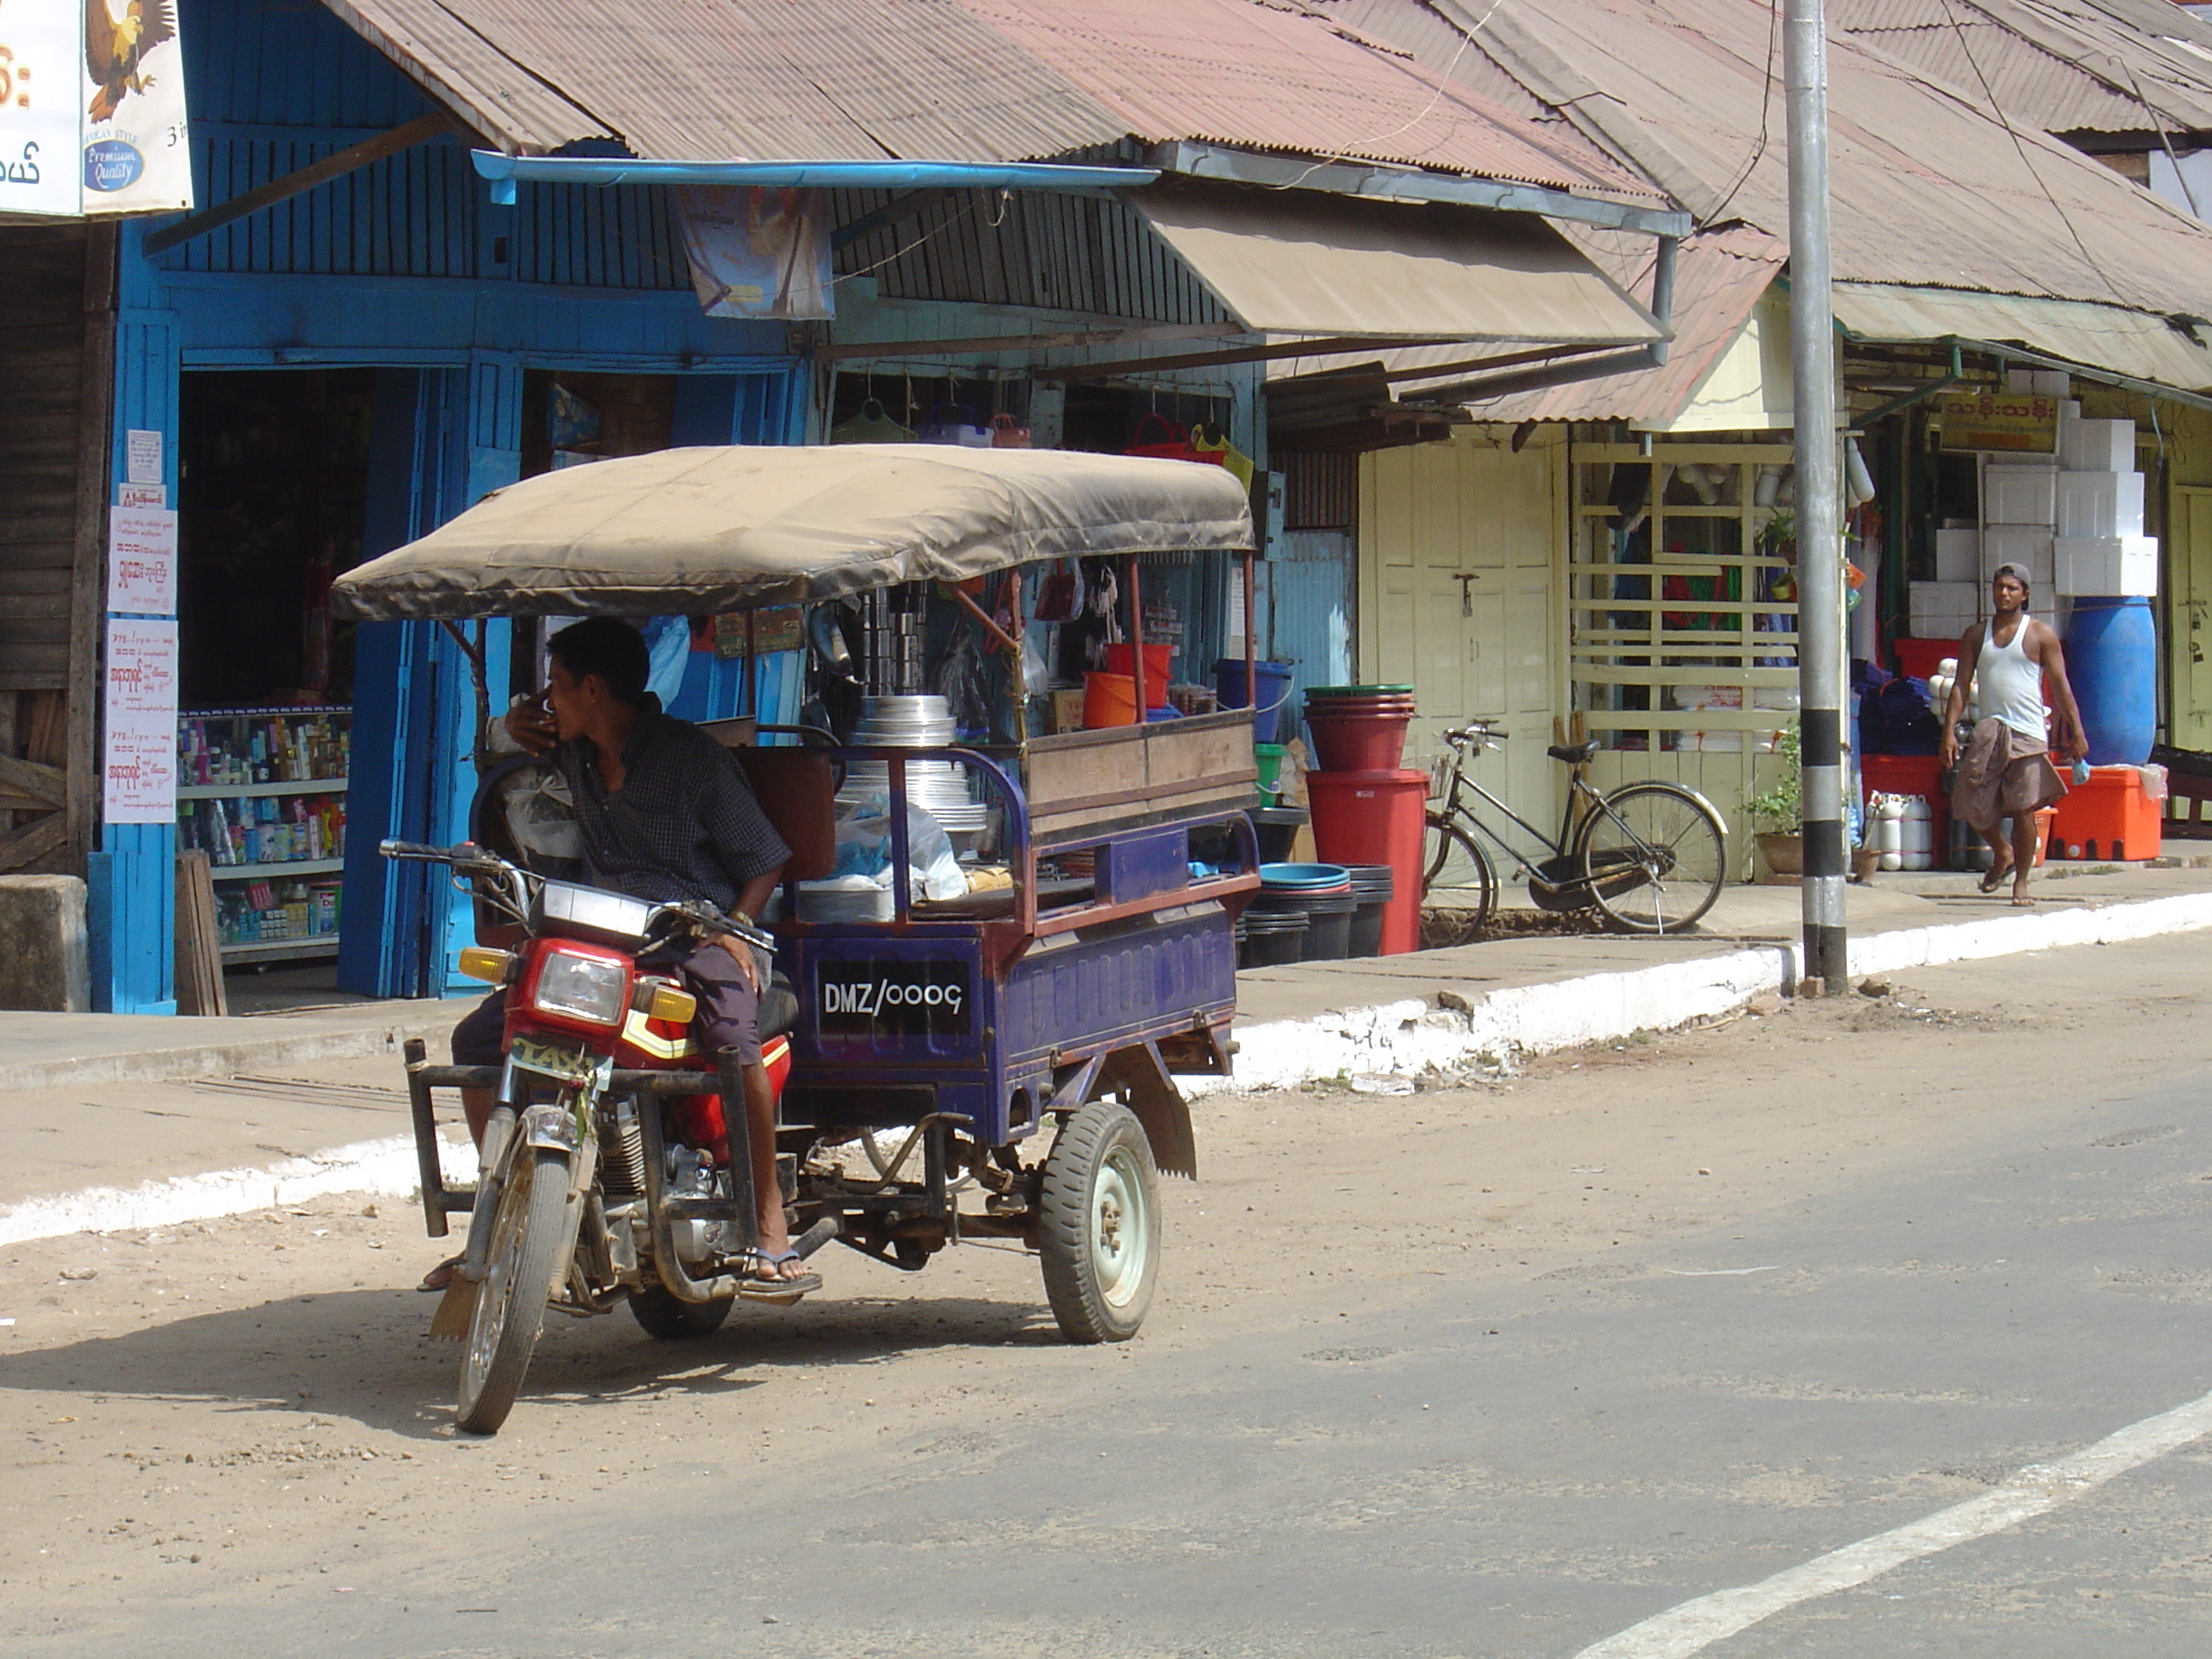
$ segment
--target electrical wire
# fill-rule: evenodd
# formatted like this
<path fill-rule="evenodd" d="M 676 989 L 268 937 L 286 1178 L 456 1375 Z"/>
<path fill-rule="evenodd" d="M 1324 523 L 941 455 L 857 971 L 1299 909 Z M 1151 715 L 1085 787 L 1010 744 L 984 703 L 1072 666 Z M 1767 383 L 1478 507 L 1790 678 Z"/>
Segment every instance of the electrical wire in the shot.
<path fill-rule="evenodd" d="M 1474 43 L 1474 35 L 1483 28 L 1504 1 L 1493 0 L 1481 17 L 1470 26 L 1457 26 L 1461 40 L 1450 60 L 1437 76 L 1437 84 L 1428 102 L 1417 113 L 1395 128 L 1357 141 L 1346 150 L 1314 152 L 1322 158 L 1287 181 L 1267 187 L 1279 191 L 1297 188 L 1322 167 L 1334 163 L 1353 163 L 1372 153 L 1372 147 L 1400 136 L 1421 124 L 1432 113 L 1453 84 L 1451 78 L 1467 50 Z"/>
<path fill-rule="evenodd" d="M 1783 0 L 1771 0 L 1769 35 L 1760 111 L 1759 133 L 1748 158 L 1715 208 L 1698 222 L 1697 228 L 1702 230 L 1718 222 L 1763 158 L 1769 144 L 1774 89 L 1779 54 L 1779 27 Z"/>
<path fill-rule="evenodd" d="M 2128 306 L 2130 301 L 2091 252 L 2071 219 L 2056 198 L 2030 157 L 2026 145 L 2000 103 L 1970 47 L 1953 0 L 1942 0 L 1943 8 L 1965 58 L 1981 88 L 1989 108 L 2002 124 L 2027 172 L 2065 228 L 2084 261 L 2122 306 Z"/>

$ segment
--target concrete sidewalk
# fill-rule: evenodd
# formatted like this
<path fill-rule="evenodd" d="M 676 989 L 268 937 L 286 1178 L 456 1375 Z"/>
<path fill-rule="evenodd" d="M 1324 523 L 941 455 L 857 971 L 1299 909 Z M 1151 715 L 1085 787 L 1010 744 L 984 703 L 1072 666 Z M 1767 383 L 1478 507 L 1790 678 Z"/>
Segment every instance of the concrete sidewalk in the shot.
<path fill-rule="evenodd" d="M 0 1013 L 0 1243 L 88 1229 L 148 1226 L 293 1202 L 330 1191 L 409 1192 L 416 1177 L 397 1050 L 409 1035 L 438 1039 L 470 1002 L 385 1003 L 221 1020 Z M 1470 945 L 1402 957 L 1255 970 L 1240 975 L 1238 1076 L 1231 1083 L 1193 1079 L 1194 1088 L 1285 1086 L 1348 1073 L 1410 1075 L 1661 1030 L 1725 1013 L 1762 994 L 1790 993 L 1797 977 L 1798 888 L 1729 888 L 1697 933 L 1671 939 L 1511 933 Z M 1975 893 L 1972 876 L 1893 875 L 1848 890 L 1855 974 L 2212 927 L 2212 868 L 2172 863 L 2166 867 L 2051 866 L 2032 912 Z"/>

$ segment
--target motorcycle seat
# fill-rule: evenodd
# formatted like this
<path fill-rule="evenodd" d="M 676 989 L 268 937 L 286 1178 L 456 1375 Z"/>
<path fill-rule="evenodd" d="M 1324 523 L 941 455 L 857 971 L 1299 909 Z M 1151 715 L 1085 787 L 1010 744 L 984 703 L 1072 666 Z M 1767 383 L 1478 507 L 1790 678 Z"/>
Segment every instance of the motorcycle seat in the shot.
<path fill-rule="evenodd" d="M 796 1026 L 799 1012 L 799 1000 L 788 977 L 782 971 L 776 971 L 760 997 L 757 1016 L 757 1034 L 763 1042 L 788 1033 Z"/>

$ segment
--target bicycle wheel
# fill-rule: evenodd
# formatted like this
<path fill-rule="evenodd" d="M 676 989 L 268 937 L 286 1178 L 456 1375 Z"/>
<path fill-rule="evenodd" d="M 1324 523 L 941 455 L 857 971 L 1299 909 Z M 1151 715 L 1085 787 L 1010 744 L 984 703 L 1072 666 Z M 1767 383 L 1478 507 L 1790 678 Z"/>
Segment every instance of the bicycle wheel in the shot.
<path fill-rule="evenodd" d="M 1716 814 L 1698 796 L 1674 784 L 1645 781 L 1614 790 L 1586 817 L 1576 837 L 1574 855 L 1598 907 L 1611 925 L 1624 931 L 1662 934 L 1686 928 L 1703 916 L 1717 899 L 1725 879 L 1724 833 Z"/>
<path fill-rule="evenodd" d="M 1438 930 L 1450 937 L 1450 943 L 1463 943 L 1480 936 L 1486 928 L 1497 896 L 1497 881 L 1492 866 L 1478 842 L 1461 824 L 1431 815 L 1427 821 L 1425 875 L 1422 899 L 1425 933 L 1429 931 L 1429 915 L 1434 913 Z"/>

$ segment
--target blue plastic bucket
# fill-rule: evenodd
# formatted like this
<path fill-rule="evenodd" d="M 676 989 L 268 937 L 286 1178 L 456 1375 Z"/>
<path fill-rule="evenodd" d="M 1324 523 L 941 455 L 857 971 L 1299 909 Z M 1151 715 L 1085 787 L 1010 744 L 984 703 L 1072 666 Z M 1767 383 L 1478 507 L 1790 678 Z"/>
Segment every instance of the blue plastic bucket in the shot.
<path fill-rule="evenodd" d="M 2074 599 L 2064 644 L 2068 673 L 2081 712 L 2092 765 L 2141 765 L 2148 762 L 2156 733 L 2156 640 L 2149 599 L 2142 596 Z"/>
<path fill-rule="evenodd" d="M 1287 890 L 1320 890 L 1346 887 L 1350 880 L 1350 871 L 1346 866 L 1322 863 L 1265 863 L 1258 870 L 1264 888 Z"/>
<path fill-rule="evenodd" d="M 1292 672 L 1289 664 L 1262 660 L 1255 664 L 1255 675 L 1261 693 L 1255 713 L 1254 742 L 1273 744 L 1283 740 L 1277 735 L 1283 723 L 1281 709 L 1290 697 Z M 1219 659 L 1216 665 L 1216 689 L 1223 708 L 1237 708 L 1254 706 L 1247 687 L 1243 658 Z"/>

